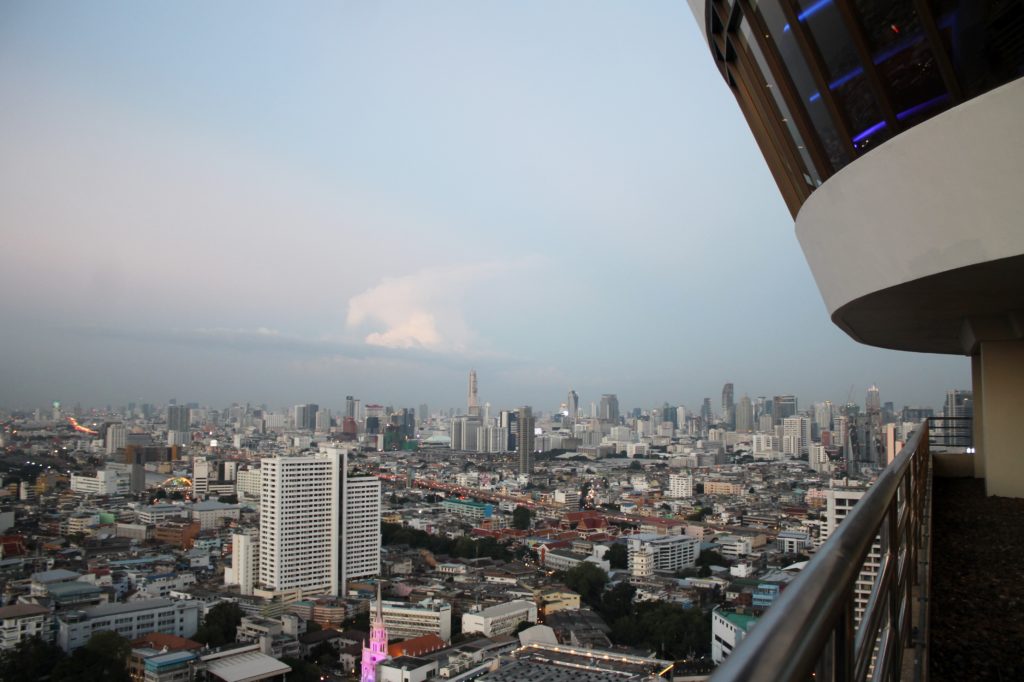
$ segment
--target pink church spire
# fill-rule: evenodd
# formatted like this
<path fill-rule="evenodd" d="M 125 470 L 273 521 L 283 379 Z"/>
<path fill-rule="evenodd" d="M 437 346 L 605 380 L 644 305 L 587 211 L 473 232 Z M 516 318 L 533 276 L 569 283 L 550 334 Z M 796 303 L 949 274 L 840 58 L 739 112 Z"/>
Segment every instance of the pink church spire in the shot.
<path fill-rule="evenodd" d="M 361 673 L 360 682 L 376 682 L 376 668 L 378 664 L 388 658 L 387 650 L 388 636 L 383 616 L 381 584 L 378 580 L 377 589 L 377 595 L 374 615 L 371 625 L 370 642 L 368 647 L 364 642 L 362 653 Z"/>

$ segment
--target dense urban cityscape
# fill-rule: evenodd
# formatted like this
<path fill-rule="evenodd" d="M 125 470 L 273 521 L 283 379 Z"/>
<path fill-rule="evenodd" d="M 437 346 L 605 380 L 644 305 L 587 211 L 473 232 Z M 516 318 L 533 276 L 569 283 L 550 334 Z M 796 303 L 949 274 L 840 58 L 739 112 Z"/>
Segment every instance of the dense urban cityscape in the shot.
<path fill-rule="evenodd" d="M 1023 679 L 1024 471 L 1018 414 L 1024 401 L 1024 126 L 1024 0 L 655 0 L 270 2 L 0 2 L 0 510 L 0 682 L 928 682 Z"/>
<path fill-rule="evenodd" d="M 623 408 L 611 393 L 585 401 L 572 389 L 549 409 L 495 409 L 479 395 L 477 373 L 470 370 L 464 408 L 391 407 L 348 396 L 335 408 L 306 403 L 283 409 L 239 404 L 218 408 L 178 400 L 99 407 L 53 406 L 3 413 L 0 527 L 4 667 L 59 679 L 129 679 L 168 682 L 204 676 L 211 680 L 300 679 L 375 680 L 568 679 L 582 670 L 593 680 L 702 677 L 722 661 L 823 543 L 924 419 L 971 416 L 972 393 L 950 389 L 941 407 L 894 406 L 872 385 L 861 404 L 850 399 L 802 404 L 796 395 L 739 396 L 730 382 L 694 410 L 681 405 Z M 874 576 L 869 562 L 859 584 L 857 619 L 862 615 Z"/>

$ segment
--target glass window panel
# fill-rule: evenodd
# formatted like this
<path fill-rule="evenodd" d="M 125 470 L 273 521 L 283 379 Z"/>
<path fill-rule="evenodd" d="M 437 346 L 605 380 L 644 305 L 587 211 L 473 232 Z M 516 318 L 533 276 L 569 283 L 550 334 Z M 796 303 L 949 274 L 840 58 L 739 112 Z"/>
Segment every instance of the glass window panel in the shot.
<path fill-rule="evenodd" d="M 864 70 L 854 47 L 853 40 L 835 4 L 829 0 L 799 0 L 801 10 L 799 17 L 813 37 L 828 71 L 830 81 L 829 86 L 848 119 L 854 146 L 858 151 L 865 151 L 891 136 L 892 132 L 886 123 L 864 74 Z"/>
<path fill-rule="evenodd" d="M 777 51 L 810 117 L 813 126 L 824 148 L 834 170 L 838 170 L 850 162 L 850 158 L 846 148 L 819 93 L 810 69 L 801 52 L 778 0 L 763 0 L 757 3 L 757 10 L 768 31 L 768 40 L 773 41 Z"/>
<path fill-rule="evenodd" d="M 801 174 L 805 182 L 812 187 L 818 187 L 821 183 L 821 179 L 815 168 L 805 143 L 794 121 L 793 116 L 786 102 L 782 92 L 768 65 L 764 55 L 761 51 L 748 21 L 744 20 L 741 26 L 741 31 L 744 37 L 746 50 L 754 57 L 757 67 L 763 78 L 762 82 L 777 106 L 794 145 L 803 163 Z"/>
<path fill-rule="evenodd" d="M 1001 0 L 932 0 L 931 7 L 958 79 L 966 97 L 976 96 L 1024 75 L 1024 51 L 1021 47 L 1021 33 L 1024 28 L 1024 3 Z"/>
<path fill-rule="evenodd" d="M 897 118 L 906 126 L 911 126 L 947 108 L 951 102 L 917 13 L 909 0 L 854 0 L 854 4 L 868 41 L 874 63 L 889 92 Z"/>

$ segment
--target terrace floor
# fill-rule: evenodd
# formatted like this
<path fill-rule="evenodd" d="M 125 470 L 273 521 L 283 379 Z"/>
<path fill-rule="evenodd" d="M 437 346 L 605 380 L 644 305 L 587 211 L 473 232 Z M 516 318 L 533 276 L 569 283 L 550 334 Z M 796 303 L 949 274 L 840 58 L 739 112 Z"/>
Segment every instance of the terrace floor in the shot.
<path fill-rule="evenodd" d="M 933 482 L 932 599 L 930 611 L 930 679 L 935 682 L 971 680 L 1024 680 L 1024 499 L 985 497 L 983 480 L 970 478 L 936 478 Z"/>

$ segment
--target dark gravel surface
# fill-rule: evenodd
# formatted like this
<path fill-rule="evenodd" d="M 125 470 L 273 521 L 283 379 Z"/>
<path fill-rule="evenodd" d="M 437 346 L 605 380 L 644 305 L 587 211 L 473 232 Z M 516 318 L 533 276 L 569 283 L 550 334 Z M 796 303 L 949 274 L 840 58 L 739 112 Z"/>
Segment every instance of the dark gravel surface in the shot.
<path fill-rule="evenodd" d="M 1024 499 L 985 497 L 983 480 L 935 478 L 933 488 L 932 595 L 931 612 L 931 680 L 935 682 L 975 680 L 1024 681 Z"/>

